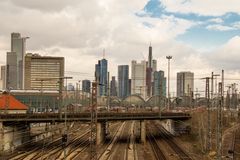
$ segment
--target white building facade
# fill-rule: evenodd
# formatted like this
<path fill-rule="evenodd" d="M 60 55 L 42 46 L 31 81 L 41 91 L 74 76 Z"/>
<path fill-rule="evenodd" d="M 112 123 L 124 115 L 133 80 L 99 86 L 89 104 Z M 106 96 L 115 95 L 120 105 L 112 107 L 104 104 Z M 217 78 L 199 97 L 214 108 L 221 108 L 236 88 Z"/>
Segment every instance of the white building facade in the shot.
<path fill-rule="evenodd" d="M 131 94 L 137 94 L 141 96 L 141 97 L 145 99 L 146 97 L 146 72 L 147 62 L 145 61 L 141 61 L 141 63 L 137 63 L 137 61 L 133 60 L 131 64 L 131 70 L 132 68 L 131 77 Z"/>
<path fill-rule="evenodd" d="M 178 73 L 177 74 L 177 97 L 190 96 L 191 96 L 191 94 L 194 90 L 194 73 L 190 72 L 180 72 Z"/>

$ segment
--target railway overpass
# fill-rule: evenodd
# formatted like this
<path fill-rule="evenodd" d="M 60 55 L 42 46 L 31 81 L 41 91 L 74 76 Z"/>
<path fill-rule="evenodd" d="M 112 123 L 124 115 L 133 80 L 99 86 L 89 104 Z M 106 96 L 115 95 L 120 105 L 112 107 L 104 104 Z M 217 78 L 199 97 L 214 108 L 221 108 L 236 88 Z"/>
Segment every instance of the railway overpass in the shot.
<path fill-rule="evenodd" d="M 160 112 L 162 113 L 156 112 L 99 112 L 97 115 L 97 126 L 96 139 L 96 143 L 99 144 L 105 140 L 106 134 L 106 122 L 111 121 L 121 121 L 136 120 L 140 122 L 140 127 L 141 140 L 144 144 L 146 140 L 146 120 L 167 120 L 165 119 L 179 120 L 183 121 L 191 118 L 190 114 L 182 112 L 181 113 L 167 112 Z M 4 140 L 7 135 L 12 133 L 7 133 L 3 130 L 6 128 L 12 128 L 13 132 L 9 137 L 14 137 L 17 133 L 19 129 L 17 128 L 25 128 L 26 133 L 21 141 L 24 143 L 24 141 L 28 141 L 30 137 L 30 123 L 61 123 L 65 121 L 65 113 L 58 114 L 60 113 L 35 113 L 33 114 L 0 114 L 0 143 L 5 144 L 2 140 Z M 66 121 L 68 122 L 79 121 L 87 123 L 91 121 L 91 112 L 83 112 L 81 113 L 66 113 Z M 0 152 L 4 151 L 6 147 L 7 148 L 12 147 L 11 145 L 15 146 L 14 143 L 14 139 L 10 139 L 8 138 L 10 146 L 0 146 Z M 175 125 L 177 124 L 172 124 Z"/>
<path fill-rule="evenodd" d="M 162 113 L 156 112 L 98 112 L 97 117 L 98 122 L 105 121 L 109 121 L 130 120 L 161 120 L 165 119 L 182 120 L 187 120 L 191 118 L 190 114 L 182 112 L 178 113 L 168 112 L 160 112 Z M 61 122 L 65 121 L 65 116 L 63 112 L 62 114 L 56 113 L 36 113 L 32 114 L 0 114 L 0 122 L 19 122 L 32 123 L 53 122 Z M 91 113 L 89 112 L 83 112 L 81 113 L 66 113 L 66 120 L 69 121 L 91 121 Z"/>

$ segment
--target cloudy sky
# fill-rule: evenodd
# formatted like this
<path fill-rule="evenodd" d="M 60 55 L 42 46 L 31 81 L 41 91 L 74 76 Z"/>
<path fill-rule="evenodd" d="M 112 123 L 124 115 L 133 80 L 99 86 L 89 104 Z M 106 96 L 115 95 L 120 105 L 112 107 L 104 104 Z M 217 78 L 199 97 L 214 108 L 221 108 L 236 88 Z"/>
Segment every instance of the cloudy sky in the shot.
<path fill-rule="evenodd" d="M 38 53 L 43 55 L 64 56 L 66 63 L 66 74 L 74 76 L 74 80 L 83 79 L 93 79 L 94 71 L 94 65 L 103 55 L 103 49 L 105 49 L 105 56 L 109 61 L 110 75 L 117 76 L 117 65 L 122 64 L 130 64 L 131 60 L 135 59 L 139 61 L 147 58 L 149 42 L 153 47 L 153 57 L 158 60 L 158 69 L 167 71 L 167 64 L 166 55 L 173 55 L 173 60 L 171 61 L 172 73 L 171 91 L 175 91 L 175 79 L 177 71 L 191 71 L 195 73 L 196 83 L 195 87 L 201 88 L 205 81 L 197 79 L 203 77 L 210 76 L 211 72 L 220 73 L 223 68 L 226 72 L 227 83 L 235 82 L 239 84 L 240 74 L 239 66 L 240 58 L 240 4 L 239 0 L 131 0 L 0 0 L 0 65 L 4 65 L 6 61 L 6 52 L 10 50 L 10 36 L 11 32 L 19 32 L 24 36 L 28 36 L 31 38 L 27 42 L 27 52 Z"/>

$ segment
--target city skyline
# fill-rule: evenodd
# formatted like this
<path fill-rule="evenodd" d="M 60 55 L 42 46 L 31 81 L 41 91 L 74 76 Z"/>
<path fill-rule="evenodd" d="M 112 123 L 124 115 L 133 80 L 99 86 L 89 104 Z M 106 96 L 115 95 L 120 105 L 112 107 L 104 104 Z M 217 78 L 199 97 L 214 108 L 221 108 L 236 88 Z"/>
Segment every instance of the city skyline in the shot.
<path fill-rule="evenodd" d="M 240 10 L 235 1 L 230 4 L 223 0 L 219 4 L 217 1 L 200 3 L 196 1 L 187 1 L 183 3 L 161 0 L 150 0 L 132 1 L 131 3 L 119 2 L 100 2 L 96 1 L 82 2 L 76 1 L 68 2 L 61 0 L 61 4 L 52 0 L 51 5 L 47 5 L 43 2 L 24 2 L 20 3 L 15 0 L 0 2 L 1 13 L 2 19 L 7 22 L 0 26 L 1 31 L 0 40 L 0 66 L 6 63 L 5 59 L 6 52 L 11 50 L 9 33 L 14 32 L 19 32 L 25 37 L 29 36 L 31 38 L 27 42 L 26 51 L 28 52 L 51 56 L 62 56 L 66 57 L 66 75 L 75 76 L 75 81 L 81 79 L 88 79 L 93 80 L 94 65 L 102 55 L 102 51 L 105 47 L 106 52 L 105 56 L 108 60 L 111 71 L 110 76 L 117 76 L 117 66 L 121 64 L 130 65 L 131 60 L 147 60 L 148 48 L 150 42 L 152 43 L 154 56 L 158 62 L 158 70 L 163 70 L 166 74 L 167 68 L 166 54 L 174 56 L 171 63 L 171 91 L 176 91 L 176 73 L 180 71 L 190 71 L 195 73 L 195 77 L 199 79 L 203 77 L 210 76 L 211 72 L 220 73 L 221 69 L 225 69 L 226 77 L 236 79 L 240 76 L 238 67 L 238 63 L 240 48 L 238 44 L 240 43 L 238 23 Z M 196 88 L 200 88 L 204 85 L 204 81 L 200 80 L 196 84 Z M 216 10 L 209 9 L 208 5 L 216 2 Z M 92 10 L 88 11 L 84 9 L 91 5 Z M 9 12 L 6 12 L 5 8 L 9 8 Z M 15 17 L 17 11 L 19 19 Z M 59 16 L 53 16 L 56 12 Z M 19 25 L 14 25 L 16 21 Z M 44 26 L 41 24 L 48 24 Z"/>
<path fill-rule="evenodd" d="M 131 90 L 138 90 L 143 93 L 138 93 L 134 91 L 134 94 L 141 94 L 142 97 L 151 97 L 151 95 L 146 95 L 148 94 L 147 92 L 148 84 L 146 83 L 148 78 L 147 77 L 148 74 L 150 74 L 149 69 L 149 63 L 147 62 L 150 60 L 152 61 L 151 67 L 152 67 L 151 73 L 152 75 L 153 76 L 153 74 L 157 68 L 157 60 L 153 59 L 152 58 L 152 47 L 150 42 L 148 58 L 148 61 L 145 60 L 145 56 L 141 63 L 144 64 L 146 69 L 142 70 L 146 70 L 145 75 L 143 75 L 142 79 L 139 79 L 139 77 L 133 79 L 140 81 L 139 80 L 144 82 L 139 86 L 135 87 L 133 86 Z M 95 65 L 95 74 L 94 80 L 98 79 L 98 81 L 102 81 L 102 83 L 100 83 L 105 85 L 99 87 L 99 95 L 107 95 L 107 81 L 108 65 L 108 61 L 105 57 L 105 48 L 103 51 L 103 58 L 100 60 L 98 60 L 98 64 Z M 170 96 L 172 97 L 176 97 L 178 93 L 178 86 L 174 84 L 174 88 L 172 87 L 171 86 L 170 92 Z M 198 87 L 194 88 L 193 86 L 193 94 L 198 92 L 199 95 L 199 91 Z M 37 53 L 33 54 L 27 52 L 26 57 L 27 59 L 28 55 L 40 55 Z M 175 77 L 177 78 L 171 80 L 174 81 L 169 83 L 177 82 L 179 78 Z M 16 52 L 10 53 L 12 52 L 7 52 L 6 56 L 8 57 L 10 54 L 14 54 Z M 193 81 L 198 80 L 202 80 L 202 78 L 193 78 Z M 137 64 L 136 60 L 132 60 L 132 66 L 130 67 L 133 67 L 133 63 Z M 132 72 L 129 72 L 129 78 L 132 74 L 134 69 L 131 68 Z M 105 76 L 103 76 L 103 77 L 96 73 L 97 69 L 98 71 L 98 72 Z M 3 79 L 0 79 L 2 84 L 4 84 L 5 83 Z M 15 34 L 20 35 L 22 34 L 18 33 L 12 33 L 11 36 Z M 55 58 L 59 58 L 55 56 L 54 57 L 46 56 L 45 56 L 46 57 Z M 152 95 L 153 91 L 152 85 L 151 93 Z M 17 66 L 13 64 L 8 66 Z M 182 72 L 190 72 L 188 71 L 179 71 Z M 14 56 L 12 57 L 16 59 L 16 55 Z M 3 68 L 3 73 L 6 72 Z M 137 72 L 133 74 L 140 74 Z M 201 93 L 204 90 L 200 90 Z M 180 72 L 177 72 L 177 76 L 178 74 Z M 6 66 L 2 66 L 0 67 L 5 67 Z M 112 74 L 110 73 L 109 77 Z M 1 76 L 1 78 L 5 78 L 3 77 Z M 151 78 L 153 81 L 153 77 Z M 233 79 L 234 81 L 237 79 Z M 68 84 L 72 84 L 71 82 Z M 204 87 L 204 83 L 202 83 L 203 85 Z M 150 82 L 153 83 L 153 82 L 154 81 Z M 79 72 L 74 72 L 77 73 Z M 111 76 L 114 77 L 116 76 Z M 228 80 L 230 79 L 225 79 Z M 13 89 L 15 88 L 10 88 Z M 171 77 L 172 78 L 172 74 Z"/>
<path fill-rule="evenodd" d="M 77 159 L 104 160 L 127 159 L 135 160 L 170 159 L 202 160 L 219 159 L 235 159 L 240 157 L 240 126 L 240 44 L 240 1 L 234 0 L 94 0 L 0 0 L 0 7 L 0 70 L 0 159 Z"/>

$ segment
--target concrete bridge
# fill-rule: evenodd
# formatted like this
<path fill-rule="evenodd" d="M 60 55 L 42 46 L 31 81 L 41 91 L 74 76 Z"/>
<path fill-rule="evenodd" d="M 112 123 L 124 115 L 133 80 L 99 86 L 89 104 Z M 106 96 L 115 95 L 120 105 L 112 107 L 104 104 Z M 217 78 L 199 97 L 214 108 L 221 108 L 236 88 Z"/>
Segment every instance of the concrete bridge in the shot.
<path fill-rule="evenodd" d="M 19 145 L 23 144 L 25 141 L 29 141 L 30 137 L 30 129 L 31 123 L 61 123 L 65 121 L 65 113 L 58 114 L 60 113 L 36 113 L 32 114 L 0 114 L 0 144 L 4 144 L 0 146 L 0 153 L 7 150 L 14 148 Z M 106 122 L 110 121 L 129 120 L 138 120 L 140 123 L 140 134 L 141 140 L 144 144 L 146 140 L 146 130 L 145 121 L 148 120 L 170 120 L 168 119 L 175 120 L 169 124 L 165 124 L 168 125 L 175 126 L 179 124 L 173 122 L 176 120 L 180 120 L 183 121 L 191 118 L 190 114 L 186 113 L 160 112 L 162 113 L 156 112 L 99 112 L 97 116 L 97 124 L 96 143 L 99 144 L 105 140 L 106 134 Z M 66 122 L 80 121 L 88 123 L 91 121 L 91 112 L 83 112 L 81 113 L 66 113 Z M 25 128 L 25 134 L 22 138 L 18 136 L 19 140 L 17 141 L 14 139 L 15 135 L 19 135 L 18 130 L 21 131 L 17 128 Z M 8 128 L 8 132 L 6 132 L 6 128 Z M 8 142 L 4 142 L 6 138 Z M 168 123 L 170 122 L 162 122 L 164 123 Z M 49 134 L 54 134 L 53 132 Z"/>
<path fill-rule="evenodd" d="M 168 112 L 117 112 L 98 112 L 97 117 L 97 118 L 99 122 L 104 121 L 108 121 L 129 120 L 157 120 L 157 119 L 161 120 L 165 119 L 182 120 L 186 120 L 191 118 L 190 114 L 181 112 L 180 113 Z M 19 122 L 32 123 L 53 122 L 62 122 L 65 120 L 64 117 L 64 113 L 36 113 L 32 114 L 0 114 L 0 122 Z M 66 113 L 66 120 L 69 121 L 91 121 L 91 113 L 89 112 L 83 112 L 81 113 Z"/>

